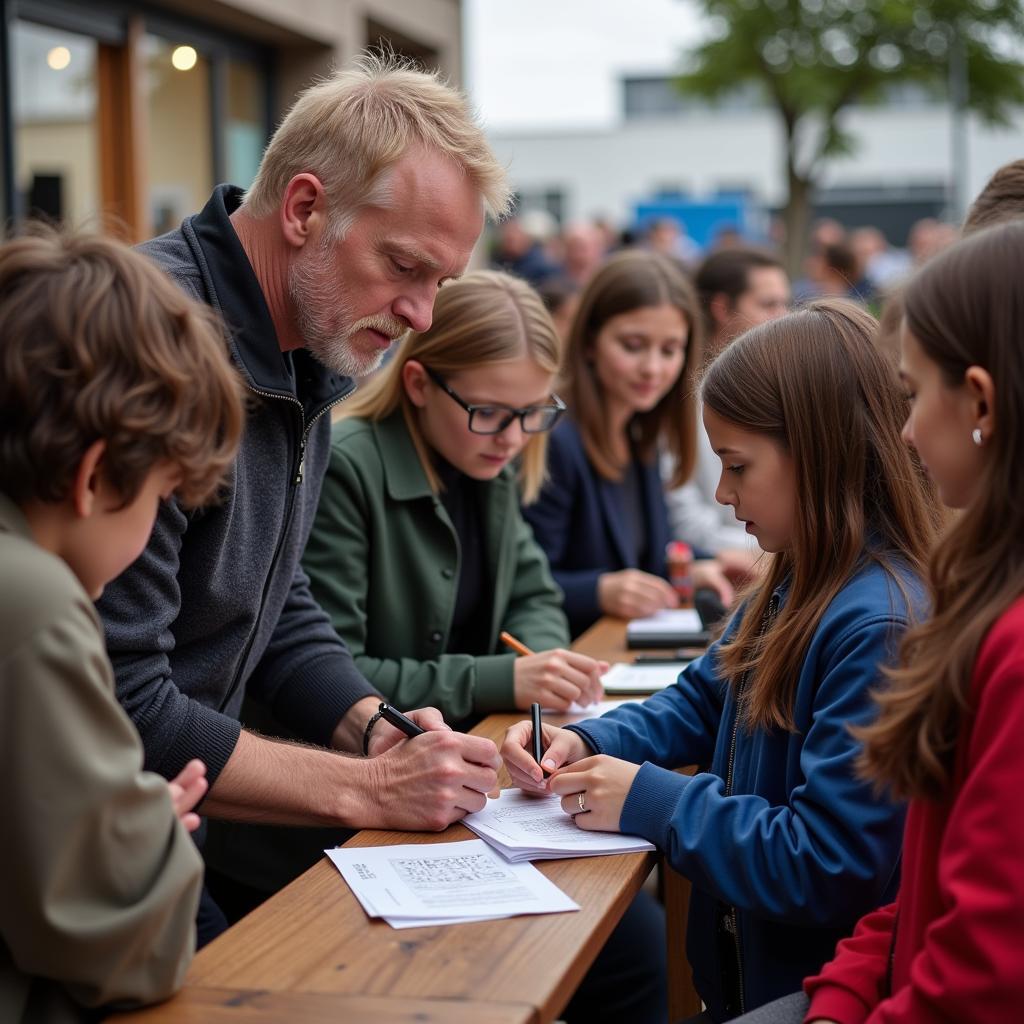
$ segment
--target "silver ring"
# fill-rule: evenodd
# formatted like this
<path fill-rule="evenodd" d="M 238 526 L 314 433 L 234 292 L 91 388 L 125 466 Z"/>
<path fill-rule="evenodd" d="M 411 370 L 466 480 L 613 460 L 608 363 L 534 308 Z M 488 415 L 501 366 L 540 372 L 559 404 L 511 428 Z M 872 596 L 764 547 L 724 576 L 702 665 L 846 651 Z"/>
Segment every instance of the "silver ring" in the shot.
<path fill-rule="evenodd" d="M 580 813 L 586 813 L 585 802 L 585 792 L 578 792 L 578 804 Z"/>

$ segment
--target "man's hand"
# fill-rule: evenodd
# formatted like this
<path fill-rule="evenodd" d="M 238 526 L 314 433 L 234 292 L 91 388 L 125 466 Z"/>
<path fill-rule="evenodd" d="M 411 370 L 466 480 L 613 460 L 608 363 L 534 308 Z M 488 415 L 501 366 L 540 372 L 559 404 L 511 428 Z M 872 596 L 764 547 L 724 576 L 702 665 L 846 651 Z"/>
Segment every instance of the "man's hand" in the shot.
<path fill-rule="evenodd" d="M 401 730 L 381 718 L 376 721 L 372 729 L 367 754 L 372 758 L 384 753 L 408 738 Z M 440 711 L 431 707 L 405 713 L 409 718 L 426 731 L 452 731 L 450 726 L 446 724 Z"/>
<path fill-rule="evenodd" d="M 548 781 L 548 790 L 562 797 L 561 803 L 563 810 L 572 815 L 578 827 L 588 830 L 618 832 L 621 814 L 627 795 L 641 766 L 605 755 L 596 755 L 577 761 L 558 770 Z M 581 795 L 583 808 L 581 813 Z"/>
<path fill-rule="evenodd" d="M 489 739 L 454 732 L 444 725 L 437 711 L 425 709 L 410 714 L 423 729 L 434 723 L 424 735 L 408 738 L 399 733 L 399 740 L 382 751 L 370 746 L 375 755 L 363 762 L 371 774 L 370 787 L 374 802 L 374 816 L 364 827 L 439 831 L 470 813 L 480 810 L 486 805 L 488 792 L 497 787 L 497 771 L 501 763 L 495 744 Z M 386 735 L 382 743 L 391 742 Z"/>
<path fill-rule="evenodd" d="M 187 763 L 178 776 L 168 782 L 173 807 L 175 814 L 189 833 L 195 831 L 200 823 L 200 817 L 192 810 L 204 796 L 208 787 L 205 764 L 196 758 Z"/>
<path fill-rule="evenodd" d="M 591 752 L 590 748 L 577 733 L 542 723 L 542 764 L 538 765 L 532 755 L 532 722 L 527 720 L 515 724 L 508 729 L 501 748 L 502 757 L 514 785 L 529 794 L 543 795 L 549 792 L 543 773 L 587 757 Z"/>

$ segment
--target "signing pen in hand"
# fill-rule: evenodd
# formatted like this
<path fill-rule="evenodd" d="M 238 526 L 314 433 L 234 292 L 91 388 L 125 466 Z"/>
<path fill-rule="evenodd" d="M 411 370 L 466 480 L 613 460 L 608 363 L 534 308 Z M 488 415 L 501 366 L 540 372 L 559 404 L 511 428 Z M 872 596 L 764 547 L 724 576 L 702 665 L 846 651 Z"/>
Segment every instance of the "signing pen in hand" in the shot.
<path fill-rule="evenodd" d="M 532 740 L 532 751 L 535 762 L 540 765 L 543 752 L 542 742 L 541 705 L 535 702 L 531 704 Z M 543 773 L 546 778 L 549 774 L 547 771 L 542 769 Z"/>
<path fill-rule="evenodd" d="M 534 760 L 540 765 L 543 751 L 542 744 L 541 713 L 541 705 L 535 702 L 531 704 L 532 740 L 532 748 Z M 503 631 L 500 635 L 500 640 L 507 646 L 522 656 L 531 656 L 534 652 L 523 643 L 507 632 Z M 544 770 L 544 776 L 547 778 L 548 772 Z"/>
<path fill-rule="evenodd" d="M 402 731 L 406 736 L 411 738 L 422 734 L 426 731 L 404 714 L 385 702 L 381 702 L 379 706 L 380 716 L 387 722 Z"/>

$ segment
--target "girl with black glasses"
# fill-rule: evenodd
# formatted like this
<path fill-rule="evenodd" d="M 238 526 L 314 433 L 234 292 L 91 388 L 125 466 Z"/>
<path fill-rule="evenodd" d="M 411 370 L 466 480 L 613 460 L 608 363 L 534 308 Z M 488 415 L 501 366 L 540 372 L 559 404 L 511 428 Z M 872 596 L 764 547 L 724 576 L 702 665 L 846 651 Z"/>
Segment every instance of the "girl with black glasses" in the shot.
<path fill-rule="evenodd" d="M 544 475 L 547 435 L 565 408 L 552 390 L 560 349 L 555 329 L 538 296 L 524 282 L 496 272 L 476 272 L 445 286 L 438 295 L 432 328 L 405 336 L 392 363 L 342 407 L 342 418 L 335 424 L 331 461 L 304 563 L 315 593 L 369 681 L 400 708 L 436 705 L 453 724 L 500 710 L 527 709 L 533 701 L 555 710 L 600 698 L 602 663 L 567 650 L 569 635 L 561 595 L 550 574 L 547 561 L 520 514 L 520 499 L 533 500 Z M 500 645 L 499 632 L 508 631 L 537 653 L 519 659 Z"/>

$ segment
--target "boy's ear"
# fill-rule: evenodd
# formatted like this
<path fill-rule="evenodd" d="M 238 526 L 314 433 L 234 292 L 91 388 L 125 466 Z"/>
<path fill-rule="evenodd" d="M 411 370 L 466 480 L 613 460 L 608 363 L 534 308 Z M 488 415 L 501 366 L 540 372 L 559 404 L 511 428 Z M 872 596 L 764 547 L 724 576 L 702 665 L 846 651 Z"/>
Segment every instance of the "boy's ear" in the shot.
<path fill-rule="evenodd" d="M 403 365 L 401 373 L 403 386 L 409 399 L 415 407 L 422 408 L 426 403 L 426 389 L 428 378 L 424 367 L 418 360 L 410 359 Z"/>
<path fill-rule="evenodd" d="M 990 438 L 997 426 L 995 419 L 995 390 L 993 378 L 987 370 L 977 365 L 971 365 L 965 373 L 964 384 L 974 406 L 973 411 L 977 426 L 981 430 L 983 438 Z"/>
<path fill-rule="evenodd" d="M 92 443 L 85 451 L 73 479 L 71 495 L 74 512 L 78 518 L 87 518 L 92 515 L 96 508 L 96 504 L 99 499 L 100 479 L 100 467 L 106 444 L 104 440 L 100 439 Z"/>

